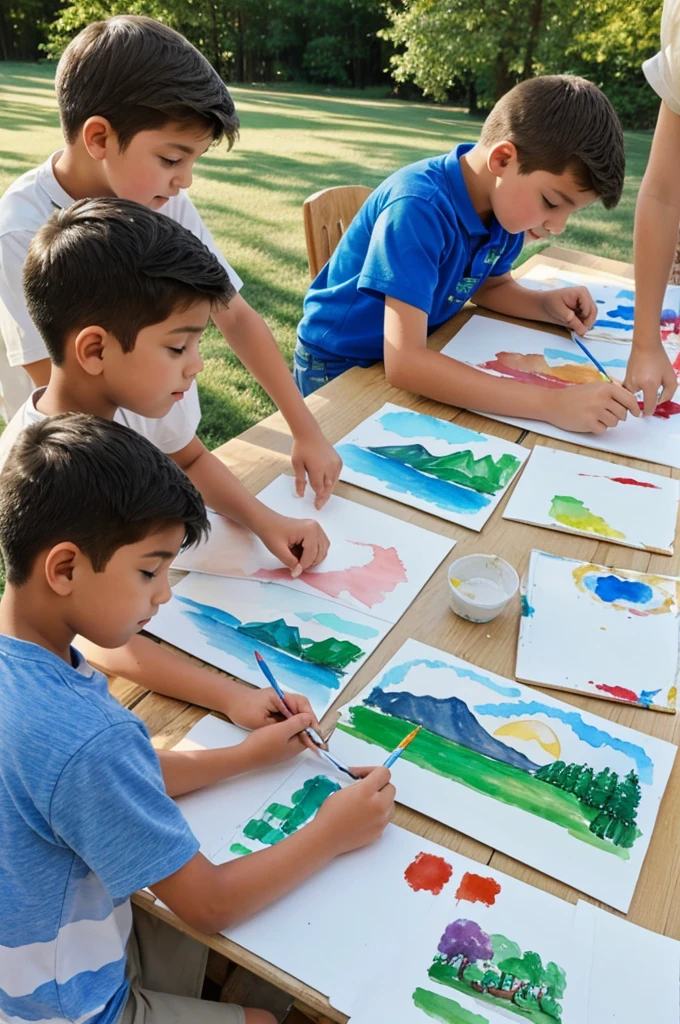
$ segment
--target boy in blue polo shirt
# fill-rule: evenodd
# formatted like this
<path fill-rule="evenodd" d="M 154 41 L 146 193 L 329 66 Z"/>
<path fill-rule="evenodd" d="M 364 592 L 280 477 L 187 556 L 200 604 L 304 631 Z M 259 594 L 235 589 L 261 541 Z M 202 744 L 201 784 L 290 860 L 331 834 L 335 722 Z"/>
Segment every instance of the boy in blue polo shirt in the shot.
<path fill-rule="evenodd" d="M 470 300 L 503 314 L 545 321 L 585 334 L 596 318 L 596 307 L 586 288 L 577 287 L 538 292 L 523 288 L 509 273 L 525 239 L 538 239 L 562 232 L 571 213 L 600 199 L 608 210 L 619 202 L 624 180 L 624 142 L 617 116 L 602 91 L 584 79 L 564 75 L 524 81 L 503 97 L 489 115 L 477 144 L 463 144 L 447 154 L 410 165 L 387 178 L 368 198 L 306 295 L 295 355 L 295 376 L 304 396 L 352 366 L 368 366 L 383 358 L 389 383 L 442 402 L 486 412 L 544 420 L 568 430 L 600 433 L 640 410 L 632 394 L 606 382 L 551 391 L 487 374 L 427 348 L 427 336 Z"/>

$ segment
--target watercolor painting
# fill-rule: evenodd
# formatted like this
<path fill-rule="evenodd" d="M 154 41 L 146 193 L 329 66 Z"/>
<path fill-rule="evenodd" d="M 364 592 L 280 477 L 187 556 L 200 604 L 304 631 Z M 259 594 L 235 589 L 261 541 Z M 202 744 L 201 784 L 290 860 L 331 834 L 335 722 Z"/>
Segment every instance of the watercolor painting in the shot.
<path fill-rule="evenodd" d="M 600 538 L 625 546 L 671 555 L 673 551 L 680 496 L 680 482 L 671 478 L 630 469 L 614 463 L 536 445 L 503 513 L 504 518 L 571 533 Z"/>
<path fill-rule="evenodd" d="M 601 380 L 595 368 L 574 342 L 567 338 L 479 316 L 472 316 L 442 350 L 444 354 L 492 375 L 552 390 L 595 382 Z M 601 434 L 571 432 L 541 421 L 484 413 L 491 418 L 514 425 L 522 429 L 575 444 L 673 467 L 680 467 L 680 389 L 671 400 L 657 407 L 653 416 L 644 418 L 632 416 Z M 613 342 L 591 341 L 589 349 L 614 380 L 624 381 L 629 349 Z M 680 348 L 670 348 L 669 352 L 677 373 L 680 373 Z"/>
<path fill-rule="evenodd" d="M 587 286 L 598 308 L 598 315 L 594 325 L 585 338 L 630 343 L 632 339 L 635 309 L 635 284 L 623 278 L 610 278 L 584 274 L 570 270 L 559 270 L 546 264 L 537 264 L 521 277 L 519 282 L 522 286 L 540 290 L 567 287 L 577 284 Z M 668 285 L 664 297 L 659 326 L 661 339 L 665 342 L 680 343 L 680 286 Z"/>
<path fill-rule="evenodd" d="M 678 663 L 678 578 L 613 568 L 559 557 L 535 550 L 531 554 L 525 589 L 516 664 L 517 679 L 634 704 L 641 707 L 675 712 Z"/>
<path fill-rule="evenodd" d="M 191 572 L 174 588 L 172 600 L 162 607 L 146 628 L 148 632 L 213 665 L 259 687 L 269 685 L 256 664 L 255 649 L 261 653 L 283 689 L 307 696 L 318 716 L 322 715 L 393 625 L 373 616 L 346 610 L 320 596 L 301 594 L 288 587 L 256 580 L 232 579 Z"/>
<path fill-rule="evenodd" d="M 393 623 L 404 613 L 437 566 L 451 550 L 455 541 L 386 514 L 333 495 L 321 511 L 314 510 L 313 493 L 300 500 L 294 494 L 292 477 L 280 476 L 259 494 L 260 500 L 280 514 L 296 518 L 315 518 L 331 540 L 328 555 L 322 563 L 294 579 L 290 573 L 253 533 L 222 517 L 211 514 L 211 536 L 197 549 L 181 553 L 175 563 L 176 568 L 276 584 L 313 598 L 323 596 L 347 610 L 369 613 Z"/>
<path fill-rule="evenodd" d="M 343 459 L 342 480 L 477 531 L 481 530 L 528 457 L 527 450 L 515 444 L 459 426 L 455 423 L 387 403 L 338 443 L 336 449 Z"/>
<path fill-rule="evenodd" d="M 229 850 L 232 855 L 240 857 L 272 846 L 295 833 L 300 828 L 312 821 L 322 804 L 328 797 L 342 788 L 341 781 L 323 773 L 311 774 L 309 764 L 305 763 L 298 768 L 252 817 L 247 820 L 232 839 Z"/>
<path fill-rule="evenodd" d="M 423 728 L 392 769 L 399 801 L 625 911 L 640 871 L 676 748 L 587 713 L 418 642 L 409 639 L 375 680 L 344 707 L 331 744 L 339 757 L 350 763 L 373 763 L 384 758 L 416 724 Z"/>

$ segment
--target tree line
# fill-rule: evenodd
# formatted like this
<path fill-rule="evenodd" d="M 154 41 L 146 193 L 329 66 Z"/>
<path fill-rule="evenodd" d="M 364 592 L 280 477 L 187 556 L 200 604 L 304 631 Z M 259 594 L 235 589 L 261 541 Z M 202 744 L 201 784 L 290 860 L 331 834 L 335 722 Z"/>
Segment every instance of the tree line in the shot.
<path fill-rule="evenodd" d="M 57 57 L 70 38 L 88 22 L 115 13 L 141 13 L 156 17 L 187 35 L 228 82 L 306 81 L 319 84 L 360 88 L 381 83 L 390 84 L 395 93 L 410 98 L 425 97 L 466 106 L 474 113 L 488 109 L 502 94 L 519 81 L 538 74 L 569 72 L 584 75 L 605 89 L 626 127 L 652 127 L 659 101 L 644 81 L 640 63 L 658 50 L 661 0 L 561 0 L 418 0 L 258 0 L 58 0 L 5 0 L 0 9 L 0 58 L 4 60 L 34 60 L 42 56 Z"/>

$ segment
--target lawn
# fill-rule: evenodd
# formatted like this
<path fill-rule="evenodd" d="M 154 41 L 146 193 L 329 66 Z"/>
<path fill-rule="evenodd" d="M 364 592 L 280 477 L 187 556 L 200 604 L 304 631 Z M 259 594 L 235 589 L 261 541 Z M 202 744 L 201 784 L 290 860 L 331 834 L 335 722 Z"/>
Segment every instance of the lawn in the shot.
<path fill-rule="evenodd" d="M 460 141 L 476 139 L 482 122 L 452 108 L 390 100 L 377 89 L 356 93 L 287 86 L 231 89 L 242 121 L 241 139 L 230 153 L 222 145 L 199 161 L 190 194 L 221 248 L 244 280 L 243 295 L 266 319 L 286 356 L 290 360 L 308 276 L 300 205 L 306 196 L 326 186 L 359 182 L 373 187 L 399 166 L 445 151 Z M 0 62 L 0 192 L 19 175 L 42 161 L 62 143 L 53 89 L 53 67 Z M 222 443 L 271 412 L 272 404 L 211 328 L 202 344 L 206 365 L 200 384 L 203 413 L 201 436 L 211 448 Z M 628 175 L 624 197 L 617 210 L 607 213 L 600 206 L 576 215 L 561 238 L 564 245 L 630 261 L 634 204 L 652 138 L 649 133 L 627 133 Z"/>

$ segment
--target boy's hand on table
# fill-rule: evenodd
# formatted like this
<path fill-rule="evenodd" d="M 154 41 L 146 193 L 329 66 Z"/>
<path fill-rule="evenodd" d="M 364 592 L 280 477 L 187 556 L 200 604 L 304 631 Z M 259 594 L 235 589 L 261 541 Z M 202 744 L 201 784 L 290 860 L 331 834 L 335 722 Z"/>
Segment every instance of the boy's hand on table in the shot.
<path fill-rule="evenodd" d="M 550 391 L 547 417 L 548 421 L 565 430 L 588 433 L 601 434 L 607 429 L 617 426 L 621 421 L 625 420 L 629 412 L 638 418 L 641 414 L 639 404 L 633 395 L 619 383 L 604 382 L 570 386 L 563 389 Z"/>
<path fill-rule="evenodd" d="M 553 289 L 540 293 L 542 297 L 542 307 L 547 321 L 560 325 L 581 335 L 591 329 L 597 318 L 597 306 L 588 289 L 583 286 L 572 286 L 558 289 Z"/>
<path fill-rule="evenodd" d="M 320 510 L 325 504 L 338 480 L 342 465 L 341 458 L 319 429 L 314 435 L 293 439 L 291 458 L 293 468 L 295 472 L 296 492 L 299 497 L 304 497 L 307 479 L 316 496 L 315 507 Z"/>
<path fill-rule="evenodd" d="M 363 776 L 360 781 L 333 794 L 322 805 L 316 817 L 309 827 L 323 830 L 324 840 L 329 842 L 337 855 L 362 847 L 379 838 L 389 822 L 393 811 L 395 796 L 395 787 L 390 783 L 391 773 L 386 767 L 352 768 L 355 774 Z"/>
<path fill-rule="evenodd" d="M 260 538 L 269 550 L 291 570 L 291 576 L 295 578 L 317 565 L 326 557 L 330 544 L 328 538 L 317 521 L 310 519 L 296 519 L 272 513 L 266 519 L 264 527 L 257 531 Z"/>
<path fill-rule="evenodd" d="M 243 771 L 278 763 L 291 759 L 306 749 L 309 738 L 303 731 L 315 722 L 314 715 L 303 713 L 256 730 L 246 737 L 240 746 L 244 765 Z"/>
<path fill-rule="evenodd" d="M 243 728 L 254 730 L 281 722 L 289 717 L 280 699 L 271 687 L 255 690 L 236 682 L 229 691 L 228 699 L 224 711 L 235 724 Z M 312 727 L 320 734 L 321 728 L 308 699 L 300 694 L 286 693 L 286 702 L 293 715 L 304 714 L 309 715 Z"/>
<path fill-rule="evenodd" d="M 673 398 L 678 386 L 676 375 L 672 364 L 663 346 L 658 339 L 648 344 L 639 344 L 634 336 L 633 345 L 627 367 L 624 385 L 630 392 L 642 391 L 643 395 L 643 414 L 651 417 L 657 405 Z M 659 388 L 663 389 L 659 397 Z"/>

